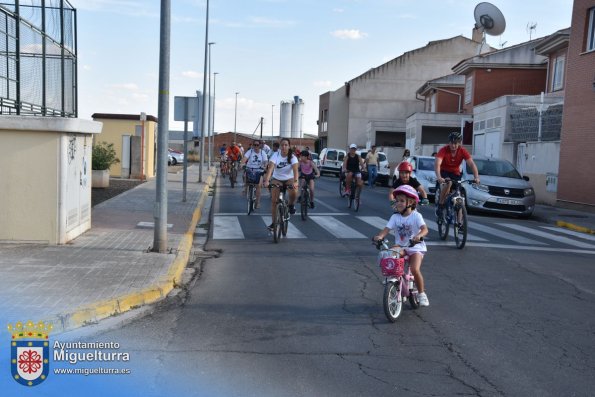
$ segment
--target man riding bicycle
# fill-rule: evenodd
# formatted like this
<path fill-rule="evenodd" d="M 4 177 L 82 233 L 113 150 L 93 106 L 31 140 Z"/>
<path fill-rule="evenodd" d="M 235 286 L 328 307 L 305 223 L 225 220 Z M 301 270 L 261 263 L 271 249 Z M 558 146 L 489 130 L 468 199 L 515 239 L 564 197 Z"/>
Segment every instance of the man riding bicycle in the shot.
<path fill-rule="evenodd" d="M 246 166 L 245 181 L 245 185 L 244 192 L 248 183 L 256 184 L 256 196 L 255 209 L 259 208 L 261 188 L 261 179 L 268 162 L 268 158 L 265 152 L 260 147 L 261 143 L 260 140 L 254 140 L 252 144 L 252 148 L 246 152 L 242 160 L 242 164 Z"/>
<path fill-rule="evenodd" d="M 439 217 L 444 207 L 444 201 L 452 186 L 452 181 L 459 181 L 461 178 L 461 165 L 464 159 L 472 170 L 474 177 L 474 183 L 479 184 L 480 181 L 477 167 L 468 151 L 462 147 L 462 136 L 460 132 L 455 131 L 448 134 L 449 144 L 441 148 L 436 155 L 435 166 L 435 172 L 437 179 L 437 185 L 439 185 L 440 195 L 438 200 L 437 213 Z"/>

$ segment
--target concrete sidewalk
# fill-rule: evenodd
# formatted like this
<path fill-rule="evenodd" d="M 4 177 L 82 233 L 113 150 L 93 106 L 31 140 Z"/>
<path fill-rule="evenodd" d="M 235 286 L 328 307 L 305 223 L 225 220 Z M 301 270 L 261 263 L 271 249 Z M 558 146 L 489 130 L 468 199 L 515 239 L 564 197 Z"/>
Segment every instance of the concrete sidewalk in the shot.
<path fill-rule="evenodd" d="M 41 320 L 53 323 L 55 332 L 66 331 L 162 299 L 180 282 L 182 274 L 189 260 L 196 228 L 215 175 L 215 167 L 209 173 L 204 166 L 203 183 L 198 183 L 198 165 L 188 167 L 187 201 L 182 203 L 182 172 L 168 175 L 168 224 L 172 225 L 168 230 L 168 253 L 157 253 L 147 252 L 153 243 L 154 233 L 152 226 L 143 226 L 141 222 L 153 222 L 153 210 L 156 194 L 156 180 L 152 179 L 124 193 L 94 207 L 92 211 L 92 229 L 77 238 L 67 245 L 55 246 L 14 243 L 0 243 L 0 318 L 5 324 L 31 320 L 37 322 Z"/>
<path fill-rule="evenodd" d="M 586 211 L 579 211 L 543 205 L 536 205 L 532 219 L 542 222 L 551 224 L 577 232 L 591 234 L 595 234 L 595 213 Z"/>

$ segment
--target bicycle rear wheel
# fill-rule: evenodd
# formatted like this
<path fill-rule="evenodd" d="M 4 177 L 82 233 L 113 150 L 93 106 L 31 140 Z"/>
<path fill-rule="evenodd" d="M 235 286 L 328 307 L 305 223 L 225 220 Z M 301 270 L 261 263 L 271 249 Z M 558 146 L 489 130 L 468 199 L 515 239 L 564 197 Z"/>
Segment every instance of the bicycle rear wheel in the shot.
<path fill-rule="evenodd" d="M 345 181 L 342 179 L 340 179 L 339 182 L 339 191 L 340 195 L 342 198 L 345 197 Z"/>
<path fill-rule="evenodd" d="M 408 300 L 412 309 L 416 309 L 419 308 L 419 294 L 415 280 L 413 283 L 413 288 L 410 289 L 409 292 Z"/>
<path fill-rule="evenodd" d="M 301 203 L 301 216 L 302 220 L 307 220 L 308 212 L 308 208 L 310 204 L 309 197 L 309 192 L 306 188 L 302 190 Z"/>
<path fill-rule="evenodd" d="M 457 204 L 454 208 L 455 218 L 455 222 L 453 228 L 456 246 L 457 248 L 461 249 L 465 246 L 467 238 L 467 213 L 466 209 L 464 205 Z"/>
<path fill-rule="evenodd" d="M 395 322 L 400 315 L 402 310 L 402 301 L 400 287 L 400 282 L 388 281 L 385 284 L 383 300 L 384 311 L 387 318 L 390 322 Z"/>

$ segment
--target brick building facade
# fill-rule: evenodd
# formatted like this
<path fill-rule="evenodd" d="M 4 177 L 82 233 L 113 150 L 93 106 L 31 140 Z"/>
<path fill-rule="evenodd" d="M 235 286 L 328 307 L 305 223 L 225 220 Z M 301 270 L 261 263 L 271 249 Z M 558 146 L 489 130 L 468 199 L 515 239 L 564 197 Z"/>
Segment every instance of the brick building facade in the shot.
<path fill-rule="evenodd" d="M 595 181 L 593 177 L 593 160 L 592 150 L 595 145 L 595 13 L 595 0 L 575 0 L 574 3 L 567 61 L 564 107 L 560 153 L 560 164 L 558 184 L 558 202 L 563 205 L 588 205 L 595 209 Z"/>

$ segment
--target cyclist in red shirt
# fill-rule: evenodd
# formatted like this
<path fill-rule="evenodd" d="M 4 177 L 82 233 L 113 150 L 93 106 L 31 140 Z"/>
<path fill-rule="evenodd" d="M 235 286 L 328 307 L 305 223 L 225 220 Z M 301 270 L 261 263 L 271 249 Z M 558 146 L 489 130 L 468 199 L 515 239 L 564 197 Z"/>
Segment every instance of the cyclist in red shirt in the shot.
<path fill-rule="evenodd" d="M 226 152 L 228 160 L 229 161 L 240 161 L 242 157 L 241 151 L 237 145 L 236 147 L 236 143 L 235 141 L 231 143 L 231 145 L 227 148 Z"/>
<path fill-rule="evenodd" d="M 443 208 L 445 199 L 451 188 L 452 184 L 452 180 L 461 180 L 461 172 L 460 168 L 464 159 L 473 171 L 474 179 L 474 183 L 479 184 L 480 181 L 477 167 L 468 151 L 462 147 L 462 136 L 460 132 L 456 131 L 449 134 L 449 144 L 441 148 L 436 155 L 435 166 L 435 173 L 437 178 L 437 182 L 440 186 L 440 194 L 437 211 L 438 214 Z"/>

